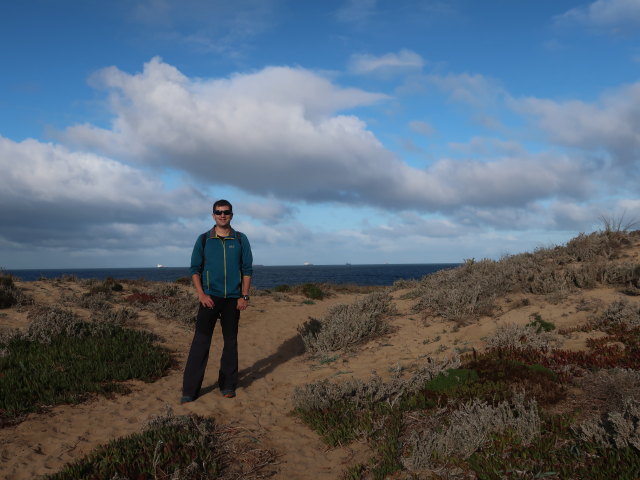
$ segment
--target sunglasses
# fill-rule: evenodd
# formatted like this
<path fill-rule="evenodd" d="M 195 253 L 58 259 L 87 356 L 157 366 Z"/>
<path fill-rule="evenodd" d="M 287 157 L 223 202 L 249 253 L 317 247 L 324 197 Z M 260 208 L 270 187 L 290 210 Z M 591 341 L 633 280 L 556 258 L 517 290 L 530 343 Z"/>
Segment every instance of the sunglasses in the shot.
<path fill-rule="evenodd" d="M 227 215 L 227 216 L 232 214 L 232 211 L 230 210 L 214 210 L 214 214 L 217 215 Z"/>

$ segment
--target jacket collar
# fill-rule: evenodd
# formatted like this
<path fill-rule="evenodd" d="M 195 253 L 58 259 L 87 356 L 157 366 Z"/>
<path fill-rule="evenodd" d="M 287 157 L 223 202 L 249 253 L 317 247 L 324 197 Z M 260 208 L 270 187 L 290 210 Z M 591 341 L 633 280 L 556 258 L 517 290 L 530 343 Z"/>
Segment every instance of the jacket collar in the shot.
<path fill-rule="evenodd" d="M 216 226 L 214 225 L 209 234 L 209 238 L 236 238 L 236 231 L 232 228 L 230 228 L 230 232 L 229 236 L 225 237 L 219 237 L 216 232 Z"/>

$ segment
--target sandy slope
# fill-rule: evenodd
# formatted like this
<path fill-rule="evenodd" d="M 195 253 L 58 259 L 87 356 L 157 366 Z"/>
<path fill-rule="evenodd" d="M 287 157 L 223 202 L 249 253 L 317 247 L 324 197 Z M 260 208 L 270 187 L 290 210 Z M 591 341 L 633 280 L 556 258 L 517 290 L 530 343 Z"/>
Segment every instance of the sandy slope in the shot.
<path fill-rule="evenodd" d="M 465 350 L 482 348 L 482 337 L 492 333 L 499 323 L 526 324 L 534 312 L 560 326 L 570 326 L 584 321 L 589 313 L 576 308 L 581 299 L 605 305 L 620 295 L 612 289 L 598 289 L 573 294 L 558 304 L 551 304 L 543 297 L 529 296 L 529 306 L 516 308 L 522 304 L 517 296 L 502 300 L 499 314 L 459 328 L 453 324 L 424 318 L 410 311 L 410 301 L 400 299 L 402 291 L 394 294 L 400 314 L 391 320 L 396 330 L 387 337 L 368 343 L 357 354 L 340 356 L 333 362 L 322 364 L 305 356 L 296 328 L 310 316 L 321 317 L 332 304 L 353 302 L 358 295 L 337 295 L 311 305 L 302 304 L 302 297 L 292 297 L 292 301 L 277 301 L 269 296 L 257 296 L 252 299 L 251 306 L 242 316 L 240 334 L 240 387 L 236 399 L 225 399 L 212 386 L 216 378 L 221 339 L 219 327 L 216 331 L 202 397 L 190 404 L 179 405 L 182 369 L 191 339 L 191 332 L 176 323 L 158 320 L 152 313 L 143 313 L 139 320 L 141 326 L 159 334 L 180 360 L 180 368 L 152 384 L 132 382 L 133 393 L 109 398 L 98 397 L 82 405 L 54 407 L 49 413 L 32 415 L 20 424 L 0 430 L 0 478 L 27 479 L 59 470 L 64 464 L 82 456 L 98 445 L 111 439 L 138 431 L 151 416 L 162 414 L 168 404 L 176 414 L 191 413 L 212 416 L 221 423 L 233 422 L 247 430 L 247 435 L 259 438 L 261 446 L 275 449 L 281 455 L 275 479 L 338 479 L 346 466 L 367 459 L 369 454 L 365 445 L 357 443 L 344 448 L 329 449 L 319 440 L 318 436 L 290 414 L 292 406 L 290 398 L 294 386 L 325 378 L 368 377 L 374 369 L 381 375 L 388 375 L 390 367 L 410 365 L 426 355 L 447 356 L 455 349 Z M 22 284 L 41 303 L 54 301 L 62 288 L 79 288 L 70 283 L 55 287 L 50 281 Z M 12 309 L 0 318 L 0 326 L 25 326 L 26 316 Z M 565 348 L 584 348 L 584 335 L 573 334 L 565 340 Z"/>

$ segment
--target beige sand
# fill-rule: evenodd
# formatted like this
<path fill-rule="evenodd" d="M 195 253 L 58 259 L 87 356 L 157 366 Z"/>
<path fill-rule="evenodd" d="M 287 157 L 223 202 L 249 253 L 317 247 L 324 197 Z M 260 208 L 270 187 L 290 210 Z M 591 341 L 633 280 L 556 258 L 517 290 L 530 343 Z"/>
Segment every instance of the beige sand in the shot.
<path fill-rule="evenodd" d="M 290 414 L 292 406 L 290 397 L 294 386 L 326 378 L 337 380 L 351 376 L 367 378 L 373 370 L 385 377 L 391 367 L 409 365 L 424 356 L 448 356 L 455 350 L 483 349 L 482 337 L 492 333 L 500 323 L 528 323 L 533 313 L 539 312 L 544 319 L 566 327 L 584 322 L 588 314 L 575 308 L 581 299 L 595 299 L 604 305 L 620 295 L 612 289 L 599 289 L 576 293 L 555 305 L 540 296 L 529 296 L 529 306 L 517 308 L 523 295 L 503 299 L 499 314 L 457 329 L 453 323 L 424 318 L 410 311 L 411 301 L 400 299 L 403 292 L 394 293 L 400 314 L 390 320 L 396 330 L 385 337 L 366 344 L 356 353 L 342 356 L 330 363 L 323 364 L 304 355 L 297 329 L 309 316 L 321 317 L 331 305 L 352 302 L 359 294 L 337 295 L 311 305 L 302 304 L 303 297 L 294 297 L 289 301 L 277 301 L 269 296 L 254 296 L 249 309 L 241 316 L 240 357 L 241 381 L 236 399 L 225 399 L 212 387 L 217 375 L 221 339 L 220 330 L 216 329 L 203 395 L 193 403 L 179 406 L 182 371 L 192 333 L 176 323 L 158 320 L 152 313 L 143 313 L 139 320 L 140 325 L 159 334 L 180 360 L 180 368 L 154 383 L 132 382 L 132 393 L 109 398 L 98 397 L 82 405 L 54 407 L 46 414 L 34 414 L 18 425 L 0 429 L 0 477 L 19 480 L 56 472 L 66 463 L 79 458 L 95 447 L 117 437 L 137 432 L 150 417 L 163 413 L 168 404 L 176 414 L 194 413 L 213 417 L 223 423 L 233 422 L 260 438 L 261 446 L 275 449 L 281 455 L 275 479 L 338 479 L 348 465 L 368 459 L 371 453 L 362 442 L 339 448 L 327 448 L 315 433 Z M 56 287 L 50 282 L 19 283 L 40 303 L 54 301 L 63 289 L 79 288 L 70 282 Z M 20 327 L 26 325 L 26 315 L 9 308 L 0 319 L 0 326 Z M 584 348 L 585 335 L 572 334 L 565 342 L 566 347 L 576 349 Z"/>

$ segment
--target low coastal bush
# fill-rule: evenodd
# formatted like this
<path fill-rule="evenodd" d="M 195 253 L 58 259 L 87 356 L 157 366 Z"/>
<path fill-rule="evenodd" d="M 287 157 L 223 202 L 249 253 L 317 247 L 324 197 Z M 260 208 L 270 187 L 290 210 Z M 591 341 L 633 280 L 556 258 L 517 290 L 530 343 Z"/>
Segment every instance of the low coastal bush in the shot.
<path fill-rule="evenodd" d="M 505 257 L 498 261 L 488 260 L 466 260 L 463 265 L 457 268 L 439 271 L 422 278 L 405 297 L 417 299 L 414 311 L 462 323 L 471 319 L 494 313 L 496 299 L 508 293 L 517 292 L 552 296 L 560 298 L 576 288 L 592 288 L 600 284 L 618 286 L 629 289 L 640 289 L 640 263 L 614 262 L 622 248 L 628 245 L 639 232 L 597 232 L 587 235 L 581 234 L 563 246 L 537 250 L 532 253 L 526 253 Z M 412 285 L 401 281 L 394 288 L 405 288 Z"/>
<path fill-rule="evenodd" d="M 387 333 L 390 328 L 386 318 L 396 313 L 388 291 L 381 291 L 366 296 L 349 305 L 343 304 L 331 307 L 325 317 L 319 320 L 312 318 L 299 327 L 298 331 L 308 352 L 316 354 L 348 349 L 362 343 Z"/>
<path fill-rule="evenodd" d="M 132 379 L 151 381 L 165 374 L 173 362 L 170 352 L 156 344 L 156 338 L 150 333 L 132 330 L 109 322 L 86 322 L 79 319 L 72 311 L 57 307 L 37 309 L 30 313 L 31 322 L 26 332 L 14 331 L 0 339 L 0 370 L 2 374 L 0 385 L 0 423 L 15 422 L 26 413 L 43 409 L 47 406 L 63 403 L 76 403 L 84 400 L 92 393 L 106 393 L 127 391 L 120 382 Z"/>
<path fill-rule="evenodd" d="M 189 277 L 180 277 L 175 280 L 175 283 L 177 283 L 181 285 L 189 286 L 192 285 L 192 279 Z"/>
<path fill-rule="evenodd" d="M 612 330 L 621 329 L 627 330 L 640 328 L 640 306 L 631 303 L 623 299 L 610 303 L 603 313 L 595 318 L 592 323 L 594 328 L 607 332 Z"/>
<path fill-rule="evenodd" d="M 310 299 L 317 300 L 323 300 L 326 294 L 318 285 L 311 283 L 305 283 L 300 288 L 304 296 Z"/>
<path fill-rule="evenodd" d="M 110 323 L 118 325 L 128 325 L 138 318 L 138 312 L 131 308 L 123 307 L 117 309 L 113 308 L 105 309 L 92 312 L 91 321 L 98 322 Z"/>
<path fill-rule="evenodd" d="M 75 480 L 81 478 L 110 479 L 165 479 L 198 480 L 233 478 L 249 480 L 271 476 L 270 466 L 276 462 L 276 453 L 271 450 L 258 448 L 250 442 L 240 439 L 238 429 L 215 423 L 213 419 L 195 415 L 175 416 L 170 412 L 166 415 L 153 419 L 142 432 L 114 440 L 95 449 L 83 458 L 64 467 L 61 471 L 45 478 L 49 480 Z"/>
<path fill-rule="evenodd" d="M 487 348 L 512 349 L 527 349 L 547 350 L 551 347 L 557 345 L 560 341 L 560 337 L 535 325 L 527 325 L 523 326 L 512 324 L 506 324 L 498 327 L 493 335 L 485 338 L 485 343 Z"/>
<path fill-rule="evenodd" d="M 12 276 L 8 275 L 0 275 L 0 307 L 1 309 L 12 307 L 18 303 L 17 293 L 17 289 L 14 283 Z"/>
<path fill-rule="evenodd" d="M 640 401 L 634 398 L 626 398 L 619 410 L 614 410 L 607 413 L 598 419 L 592 419 L 573 428 L 580 439 L 587 443 L 593 443 L 606 448 L 613 448 L 622 449 L 630 447 L 640 451 Z"/>
<path fill-rule="evenodd" d="M 459 367 L 430 368 L 431 378 L 416 388 L 406 388 L 402 394 L 396 386 L 403 384 L 396 378 L 386 383 L 374 376 L 370 381 L 351 380 L 336 384 L 326 381 L 297 388 L 294 394 L 295 413 L 330 445 L 343 445 L 358 439 L 368 440 L 374 453 L 369 462 L 349 466 L 344 478 L 358 479 L 409 478 L 477 478 L 501 480 L 505 478 L 581 478 L 598 479 L 617 478 L 633 480 L 640 474 L 640 406 L 636 389 L 626 390 L 625 383 L 638 384 L 639 372 L 619 369 L 591 375 L 592 379 L 580 384 L 584 388 L 611 389 L 623 401 L 611 404 L 598 397 L 610 409 L 601 416 L 576 422 L 576 414 L 551 414 L 543 412 L 542 405 L 556 405 L 565 398 L 561 393 L 568 378 L 542 366 L 509 359 L 509 354 L 515 354 L 521 350 L 494 351 L 467 358 Z M 538 350 L 541 356 L 552 353 Z M 591 399 L 591 389 L 585 393 Z"/>
<path fill-rule="evenodd" d="M 494 406 L 476 399 L 465 402 L 452 408 L 444 408 L 431 415 L 423 417 L 424 424 L 417 428 L 412 428 L 404 441 L 409 455 L 402 458 L 403 465 L 409 472 L 418 472 L 439 467 L 445 461 L 466 460 L 483 446 L 489 443 L 493 435 L 508 431 L 524 446 L 530 445 L 533 440 L 540 435 L 541 421 L 535 401 L 526 401 L 523 395 L 516 395 L 511 402 L 503 401 Z"/>
<path fill-rule="evenodd" d="M 169 297 L 157 297 L 154 301 L 147 303 L 145 308 L 155 313 L 158 318 L 175 321 L 185 326 L 192 326 L 195 322 L 199 306 L 197 299 L 192 295 L 181 294 Z"/>
<path fill-rule="evenodd" d="M 14 276 L 0 273 L 0 309 L 9 308 L 13 306 L 22 306 L 32 304 L 31 298 L 24 294 L 22 290 L 15 285 Z"/>
<path fill-rule="evenodd" d="M 96 281 L 96 283 L 92 284 L 89 291 L 90 294 L 103 293 L 108 294 L 112 292 L 119 292 L 124 290 L 123 285 L 111 277 L 107 277 L 101 282 Z"/>

